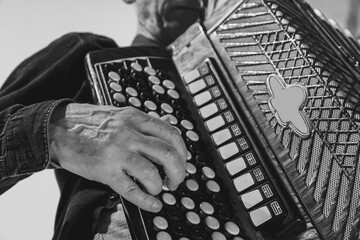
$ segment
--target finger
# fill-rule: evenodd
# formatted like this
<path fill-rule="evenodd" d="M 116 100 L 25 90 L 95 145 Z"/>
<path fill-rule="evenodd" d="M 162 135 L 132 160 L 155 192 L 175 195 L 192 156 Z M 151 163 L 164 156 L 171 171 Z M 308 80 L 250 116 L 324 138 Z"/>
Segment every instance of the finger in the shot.
<path fill-rule="evenodd" d="M 157 137 L 162 139 L 168 142 L 176 148 L 182 161 L 186 162 L 187 150 L 186 146 L 179 132 L 172 126 L 168 123 L 160 119 L 149 116 L 148 117 L 147 121 L 145 121 L 139 124 L 139 128 L 138 131 L 144 134 Z"/>
<path fill-rule="evenodd" d="M 139 207 L 147 211 L 154 212 L 158 212 L 162 209 L 162 204 L 160 200 L 153 196 L 144 192 L 140 188 L 127 174 L 123 173 L 117 176 L 117 180 L 111 184 L 109 184 L 110 187 L 124 198 Z"/>
<path fill-rule="evenodd" d="M 180 155 L 182 161 L 186 162 L 187 153 L 187 149 L 183 140 L 178 130 L 165 120 L 165 121 L 155 117 L 149 115 L 143 112 L 136 110 L 138 111 L 132 111 L 133 117 L 131 118 L 131 122 L 134 128 L 140 133 L 148 135 L 157 137 L 169 142 L 176 148 Z"/>
<path fill-rule="evenodd" d="M 147 159 L 144 157 L 138 154 L 135 155 L 136 159 L 133 160 L 131 165 L 129 163 L 125 168 L 126 172 L 131 176 L 132 176 L 138 180 L 146 189 L 150 194 L 155 195 L 159 194 L 162 189 L 162 180 L 157 167 Z"/>
<path fill-rule="evenodd" d="M 168 143 L 158 138 L 151 136 L 143 136 L 145 137 L 138 141 L 133 150 L 139 153 L 148 159 L 163 166 L 163 169 L 167 177 L 167 185 L 170 190 L 175 190 L 180 183 L 184 180 L 185 176 L 185 165 L 175 147 Z"/>

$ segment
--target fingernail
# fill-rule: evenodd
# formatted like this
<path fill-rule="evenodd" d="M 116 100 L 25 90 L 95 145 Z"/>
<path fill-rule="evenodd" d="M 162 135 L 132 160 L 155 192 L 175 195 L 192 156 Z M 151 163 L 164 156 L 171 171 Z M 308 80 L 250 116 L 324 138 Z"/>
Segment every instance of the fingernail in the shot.
<path fill-rule="evenodd" d="M 153 209 L 157 212 L 159 212 L 162 208 L 162 203 L 159 201 L 155 201 L 152 206 Z"/>
<path fill-rule="evenodd" d="M 170 123 L 170 117 L 166 115 L 165 115 L 160 118 L 160 119 L 167 122 L 168 123 Z"/>
<path fill-rule="evenodd" d="M 169 190 L 172 191 L 176 190 L 176 188 L 167 177 L 166 179 L 166 185 Z"/>
<path fill-rule="evenodd" d="M 178 188 L 175 186 L 170 186 L 169 184 L 167 185 L 170 191 L 174 191 Z"/>

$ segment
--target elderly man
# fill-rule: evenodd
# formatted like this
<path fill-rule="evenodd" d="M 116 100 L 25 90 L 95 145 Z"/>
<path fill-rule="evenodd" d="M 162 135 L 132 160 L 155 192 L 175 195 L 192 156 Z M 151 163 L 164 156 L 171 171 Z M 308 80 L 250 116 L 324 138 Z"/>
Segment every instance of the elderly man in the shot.
<path fill-rule="evenodd" d="M 84 56 L 90 51 L 116 47 L 115 43 L 110 39 L 92 34 L 74 33 L 63 36 L 19 65 L 9 77 L 0 91 L 0 127 L 1 131 L 0 186 L 0 193 L 4 192 L 21 180 L 38 171 L 55 168 L 61 194 L 56 220 L 54 239 L 130 239 L 118 194 L 147 211 L 158 212 L 162 207 L 161 202 L 153 196 L 161 191 L 162 181 L 154 163 L 162 165 L 167 176 L 167 186 L 172 190 L 176 189 L 185 177 L 184 162 L 186 158 L 187 150 L 181 137 L 173 127 L 163 121 L 131 108 L 101 107 L 87 103 L 91 101 L 90 91 L 84 82 L 85 72 L 83 64 Z M 194 22 L 202 19 L 207 15 L 206 8 L 213 9 L 218 1 L 196 0 L 123 0 L 136 5 L 138 20 L 138 30 L 132 46 L 157 46 L 161 51 L 187 29 Z M 146 191 L 141 190 L 129 175 L 137 179 L 145 187 Z"/>

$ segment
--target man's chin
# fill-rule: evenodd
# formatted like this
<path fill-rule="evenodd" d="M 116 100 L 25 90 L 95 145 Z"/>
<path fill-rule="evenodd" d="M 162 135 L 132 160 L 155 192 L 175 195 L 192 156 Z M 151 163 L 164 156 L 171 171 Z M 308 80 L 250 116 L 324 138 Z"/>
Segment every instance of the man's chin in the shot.
<path fill-rule="evenodd" d="M 173 15 L 171 18 L 165 19 L 164 24 L 164 31 L 167 33 L 165 34 L 171 36 L 174 40 L 179 36 L 185 32 L 189 27 L 199 20 L 199 16 L 198 14 L 194 14 L 190 15 L 191 14 L 187 14 L 185 15 Z"/>
<path fill-rule="evenodd" d="M 202 14 L 200 9 L 184 8 L 178 7 L 180 8 L 174 8 L 170 10 L 165 14 L 164 19 L 165 21 L 170 22 L 177 22 L 180 24 L 185 21 L 186 22 L 194 22 L 201 18 L 201 16 Z"/>
<path fill-rule="evenodd" d="M 168 25 L 164 28 L 164 32 L 163 36 L 166 36 L 166 38 L 169 44 L 172 42 L 186 31 L 192 24 L 192 23 L 188 25 Z"/>

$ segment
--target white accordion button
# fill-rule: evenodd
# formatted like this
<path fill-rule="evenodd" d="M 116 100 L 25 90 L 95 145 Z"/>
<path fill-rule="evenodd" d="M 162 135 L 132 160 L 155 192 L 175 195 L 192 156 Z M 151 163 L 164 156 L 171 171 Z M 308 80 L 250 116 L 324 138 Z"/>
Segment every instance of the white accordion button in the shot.
<path fill-rule="evenodd" d="M 254 185 L 255 183 L 254 179 L 253 178 L 250 173 L 246 173 L 246 174 L 239 176 L 233 180 L 235 186 L 238 192 L 241 192 Z"/>
<path fill-rule="evenodd" d="M 213 169 L 209 168 L 211 167 L 204 166 L 202 169 L 203 177 L 206 179 L 213 179 L 215 178 L 216 174 Z"/>
<path fill-rule="evenodd" d="M 126 98 L 123 94 L 119 93 L 115 93 L 113 96 L 113 97 L 116 101 L 120 103 L 124 103 L 126 102 Z"/>
<path fill-rule="evenodd" d="M 194 125 L 189 121 L 185 119 L 181 121 L 180 125 L 187 130 L 192 130 L 194 129 Z"/>
<path fill-rule="evenodd" d="M 261 194 L 259 190 L 257 189 L 252 191 L 251 191 L 242 195 L 241 194 L 241 199 L 245 207 L 245 208 L 249 209 L 254 206 L 263 201 L 264 199 Z"/>
<path fill-rule="evenodd" d="M 211 216 L 207 216 L 205 219 L 205 224 L 212 230 L 218 230 L 220 228 L 220 224 L 218 220 L 215 218 Z"/>
<path fill-rule="evenodd" d="M 157 105 L 153 102 L 149 100 L 146 100 L 144 104 L 145 107 L 150 111 L 156 111 L 157 107 Z"/>
<path fill-rule="evenodd" d="M 117 84 L 119 83 L 111 82 L 109 86 L 110 86 L 110 88 L 116 92 L 121 92 L 122 90 L 122 89 L 121 85 Z"/>
<path fill-rule="evenodd" d="M 144 68 L 145 73 L 146 73 L 151 76 L 155 75 L 156 74 L 156 70 L 154 68 L 147 66 Z"/>
<path fill-rule="evenodd" d="M 217 231 L 216 231 L 212 233 L 211 238 L 213 240 L 226 240 L 226 238 L 224 234 Z"/>
<path fill-rule="evenodd" d="M 160 233 L 159 231 L 157 235 L 156 236 L 156 240 L 172 240 L 172 238 L 170 234 L 166 232 L 162 231 Z"/>
<path fill-rule="evenodd" d="M 193 142 L 198 142 L 200 139 L 199 135 L 195 132 L 191 130 L 189 131 L 187 131 L 186 134 L 187 139 L 188 139 Z"/>
<path fill-rule="evenodd" d="M 210 132 L 214 131 L 219 128 L 225 125 L 225 122 L 221 115 L 220 115 L 218 116 L 217 116 L 205 122 L 205 124 L 207 128 Z"/>
<path fill-rule="evenodd" d="M 157 112 L 151 111 L 149 111 L 148 114 L 149 115 L 153 117 L 160 118 L 160 116 Z"/>
<path fill-rule="evenodd" d="M 190 161 L 192 159 L 192 155 L 190 151 L 188 151 L 187 154 L 187 161 Z"/>
<path fill-rule="evenodd" d="M 225 228 L 228 233 L 234 236 L 238 235 L 240 232 L 240 230 L 238 226 L 233 222 L 229 222 L 225 223 Z"/>
<path fill-rule="evenodd" d="M 189 72 L 182 75 L 182 77 L 186 84 L 188 84 L 195 80 L 196 79 L 200 77 L 200 72 L 196 69 L 194 70 L 193 70 Z"/>
<path fill-rule="evenodd" d="M 130 65 L 133 70 L 137 72 L 141 72 L 143 69 L 141 65 L 135 62 L 132 62 L 134 63 L 130 63 L 132 64 Z"/>
<path fill-rule="evenodd" d="M 230 139 L 231 139 L 232 136 L 230 131 L 229 128 L 228 128 L 221 130 L 211 135 L 212 138 L 214 143 L 218 146 L 227 141 Z"/>
<path fill-rule="evenodd" d="M 199 206 L 201 211 L 206 214 L 208 215 L 212 215 L 214 212 L 215 211 L 213 206 L 209 203 L 207 202 L 203 202 L 199 204 L 201 205 Z"/>
<path fill-rule="evenodd" d="M 156 85 L 161 83 L 160 79 L 158 77 L 154 76 L 153 77 L 152 75 L 148 77 L 148 79 L 152 84 Z"/>
<path fill-rule="evenodd" d="M 191 163 L 190 162 L 186 162 L 185 167 L 187 173 L 191 174 L 195 174 L 197 170 L 195 166 Z"/>
<path fill-rule="evenodd" d="M 253 224 L 257 227 L 263 224 L 272 218 L 272 216 L 268 207 L 266 206 L 264 206 L 250 212 L 250 218 Z"/>
<path fill-rule="evenodd" d="M 175 90 L 171 89 L 167 91 L 167 95 L 171 98 L 175 100 L 178 100 L 180 97 L 179 93 Z"/>
<path fill-rule="evenodd" d="M 212 99 L 212 97 L 209 91 L 204 91 L 206 92 L 203 92 L 195 96 L 194 96 L 193 100 L 194 99 L 195 104 L 199 107 L 208 102 Z"/>
<path fill-rule="evenodd" d="M 120 75 L 117 73 L 113 71 L 111 71 L 108 73 L 108 77 L 114 81 L 118 82 L 119 80 L 120 82 Z"/>
<path fill-rule="evenodd" d="M 244 159 L 242 158 L 244 157 L 240 157 L 226 163 L 225 165 L 227 169 L 231 176 L 233 176 L 238 173 L 242 171 L 247 167 Z"/>
<path fill-rule="evenodd" d="M 188 210 L 193 210 L 195 208 L 195 204 L 193 200 L 191 198 L 187 197 L 183 197 L 181 200 L 181 202 L 182 206 Z"/>
<path fill-rule="evenodd" d="M 199 189 L 199 185 L 196 181 L 192 179 L 187 179 L 189 180 L 186 180 L 185 184 L 188 189 L 193 192 L 200 190 Z"/>
<path fill-rule="evenodd" d="M 239 152 L 239 149 L 235 142 L 232 142 L 219 148 L 218 150 L 223 160 L 226 160 L 233 156 Z"/>
<path fill-rule="evenodd" d="M 138 92 L 133 88 L 131 87 L 127 87 L 125 90 L 125 91 L 129 96 L 133 97 L 137 97 L 138 96 Z"/>
<path fill-rule="evenodd" d="M 172 89 L 171 90 L 175 89 L 175 85 L 172 81 L 168 80 L 164 80 L 162 84 L 162 85 L 168 89 Z"/>
<path fill-rule="evenodd" d="M 166 114 L 172 114 L 174 112 L 173 107 L 166 103 L 162 103 L 161 106 L 160 105 L 162 111 Z"/>
<path fill-rule="evenodd" d="M 219 110 L 216 104 L 217 103 L 212 103 L 210 104 L 205 106 L 201 108 L 200 109 L 199 111 L 202 118 L 205 119 L 206 119 L 218 112 Z"/>
<path fill-rule="evenodd" d="M 194 225 L 196 225 L 200 224 L 201 219 L 200 218 L 198 214 L 194 212 L 190 211 L 186 213 L 186 217 L 189 223 L 190 223 Z"/>
<path fill-rule="evenodd" d="M 168 205 L 175 205 L 176 203 L 176 198 L 170 193 L 164 193 L 162 196 L 163 201 Z"/>
<path fill-rule="evenodd" d="M 134 107 L 139 108 L 141 107 L 141 102 L 138 98 L 132 97 L 130 97 L 129 100 L 129 104 Z"/>
<path fill-rule="evenodd" d="M 210 192 L 215 193 L 220 192 L 220 187 L 218 183 L 212 180 L 210 180 L 206 182 L 206 187 Z"/>
<path fill-rule="evenodd" d="M 168 227 L 168 223 L 166 219 L 160 216 L 156 216 L 153 220 L 154 225 L 159 229 L 162 230 L 166 230 Z"/>
<path fill-rule="evenodd" d="M 198 80 L 188 85 L 188 88 L 191 94 L 194 94 L 206 88 L 207 85 L 206 84 L 204 80 L 203 79 L 199 79 L 201 80 Z"/>

